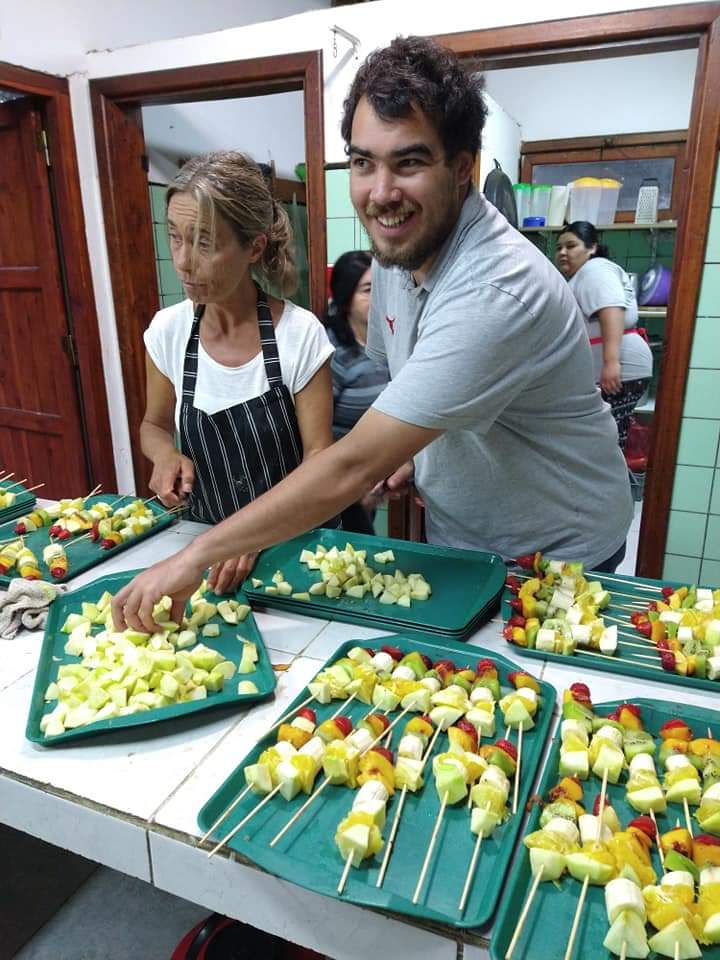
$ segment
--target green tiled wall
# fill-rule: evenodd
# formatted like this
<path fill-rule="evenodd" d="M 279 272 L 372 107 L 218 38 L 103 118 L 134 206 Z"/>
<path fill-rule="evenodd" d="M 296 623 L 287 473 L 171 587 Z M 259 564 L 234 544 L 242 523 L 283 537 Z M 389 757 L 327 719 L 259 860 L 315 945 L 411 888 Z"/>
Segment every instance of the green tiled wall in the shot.
<path fill-rule="evenodd" d="M 161 306 L 166 307 L 181 301 L 185 298 L 181 284 L 172 265 L 167 235 L 165 205 L 165 193 L 166 189 L 164 185 L 149 184 L 153 224 L 158 282 Z"/>
<path fill-rule="evenodd" d="M 333 264 L 343 252 L 356 249 L 368 250 L 370 246 L 369 239 L 356 214 L 350 200 L 349 181 L 349 169 L 348 168 L 326 170 L 327 224 L 327 264 Z"/>
<path fill-rule="evenodd" d="M 714 587 L 720 586 L 720 164 L 716 181 L 690 364 L 686 389 L 663 572 L 666 578 L 689 583 L 695 582 Z"/>

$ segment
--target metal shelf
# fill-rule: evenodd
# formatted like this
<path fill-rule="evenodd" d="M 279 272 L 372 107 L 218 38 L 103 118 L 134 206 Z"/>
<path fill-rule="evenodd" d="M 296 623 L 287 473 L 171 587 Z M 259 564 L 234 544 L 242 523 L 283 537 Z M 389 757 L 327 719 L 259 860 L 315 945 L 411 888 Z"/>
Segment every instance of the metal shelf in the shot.
<path fill-rule="evenodd" d="M 597 232 L 603 232 L 609 230 L 671 230 L 677 228 L 677 220 L 666 220 L 650 224 L 637 224 L 632 222 L 622 223 L 615 223 L 610 225 L 596 226 Z M 526 227 L 519 227 L 520 232 L 525 233 L 555 233 L 564 231 L 567 225 L 560 226 Z"/>

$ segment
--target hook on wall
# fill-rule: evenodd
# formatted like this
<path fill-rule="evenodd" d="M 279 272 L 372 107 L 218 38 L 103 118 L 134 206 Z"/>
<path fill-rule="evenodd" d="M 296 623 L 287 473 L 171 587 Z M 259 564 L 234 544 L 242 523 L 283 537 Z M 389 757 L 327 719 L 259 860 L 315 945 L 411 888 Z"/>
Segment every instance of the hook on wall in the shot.
<path fill-rule="evenodd" d="M 361 43 L 359 39 L 341 27 L 334 25 L 330 29 L 333 34 L 333 56 L 336 60 L 338 54 L 337 45 L 337 38 L 338 34 L 350 43 L 352 46 L 355 59 L 358 59 L 359 55 L 359 50 Z"/>

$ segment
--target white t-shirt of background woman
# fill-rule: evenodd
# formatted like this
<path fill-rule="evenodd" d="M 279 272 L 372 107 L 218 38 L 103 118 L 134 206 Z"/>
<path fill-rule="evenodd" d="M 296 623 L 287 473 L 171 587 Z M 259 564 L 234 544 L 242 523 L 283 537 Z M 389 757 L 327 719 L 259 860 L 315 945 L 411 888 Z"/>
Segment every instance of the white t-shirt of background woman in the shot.
<path fill-rule="evenodd" d="M 324 327 L 312 313 L 285 299 L 281 316 L 275 328 L 275 332 L 283 381 L 293 398 L 305 387 L 334 351 Z M 206 413 L 212 414 L 264 394 L 269 388 L 261 351 L 246 363 L 236 367 L 226 366 L 214 360 L 199 343 L 194 406 Z M 156 367 L 173 385 L 176 397 L 175 422 L 179 426 L 184 360 L 193 321 L 194 305 L 189 299 L 157 312 L 144 334 L 144 342 L 149 355 Z"/>
<path fill-rule="evenodd" d="M 624 328 L 628 331 L 638 326 L 638 307 L 632 282 L 629 276 L 618 264 L 603 257 L 594 257 L 586 262 L 570 279 L 569 283 L 584 317 L 591 340 L 601 337 L 601 329 L 597 313 L 605 307 L 618 307 L 624 309 Z M 625 333 L 622 338 L 620 349 L 621 381 L 628 381 L 652 377 L 652 354 L 645 340 L 638 333 Z M 595 381 L 600 381 L 603 364 L 603 343 L 592 344 Z"/>

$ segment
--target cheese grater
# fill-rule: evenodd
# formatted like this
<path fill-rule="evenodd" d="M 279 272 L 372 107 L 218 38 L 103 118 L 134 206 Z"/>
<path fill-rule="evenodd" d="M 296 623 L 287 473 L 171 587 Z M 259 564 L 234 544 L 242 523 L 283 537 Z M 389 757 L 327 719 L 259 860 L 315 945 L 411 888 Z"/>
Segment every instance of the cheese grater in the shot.
<path fill-rule="evenodd" d="M 659 193 L 659 186 L 656 178 L 648 178 L 643 180 L 639 189 L 635 215 L 635 224 L 652 224 L 657 222 L 657 216 Z"/>

